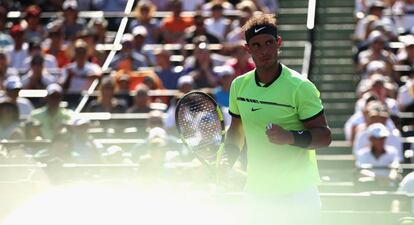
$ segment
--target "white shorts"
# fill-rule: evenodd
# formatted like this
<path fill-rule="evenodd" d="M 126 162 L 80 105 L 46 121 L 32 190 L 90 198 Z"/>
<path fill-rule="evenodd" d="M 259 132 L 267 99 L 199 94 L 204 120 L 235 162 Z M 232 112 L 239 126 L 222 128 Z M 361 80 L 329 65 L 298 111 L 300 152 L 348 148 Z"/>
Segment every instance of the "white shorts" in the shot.
<path fill-rule="evenodd" d="M 302 225 L 317 225 L 321 224 L 320 212 L 321 208 L 321 204 L 319 192 L 316 186 L 315 186 L 304 190 L 304 191 L 292 194 L 280 196 L 264 196 L 246 195 L 242 202 L 243 207 L 245 211 L 243 216 L 246 216 L 245 225 L 253 225 L 257 224 L 266 225 L 290 225 L 295 224 Z"/>

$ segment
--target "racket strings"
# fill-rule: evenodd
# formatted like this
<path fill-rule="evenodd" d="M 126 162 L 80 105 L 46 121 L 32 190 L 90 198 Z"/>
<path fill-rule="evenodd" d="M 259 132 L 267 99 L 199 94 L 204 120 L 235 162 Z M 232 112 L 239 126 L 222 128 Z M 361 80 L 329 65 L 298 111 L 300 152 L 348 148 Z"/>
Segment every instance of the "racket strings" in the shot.
<path fill-rule="evenodd" d="M 178 116 L 179 124 L 182 136 L 186 139 L 187 144 L 195 150 L 195 151 L 200 150 L 210 149 L 214 154 L 221 142 L 221 124 L 220 119 L 216 110 L 216 105 L 209 99 L 202 95 L 194 95 L 186 99 L 182 99 L 180 110 Z"/>

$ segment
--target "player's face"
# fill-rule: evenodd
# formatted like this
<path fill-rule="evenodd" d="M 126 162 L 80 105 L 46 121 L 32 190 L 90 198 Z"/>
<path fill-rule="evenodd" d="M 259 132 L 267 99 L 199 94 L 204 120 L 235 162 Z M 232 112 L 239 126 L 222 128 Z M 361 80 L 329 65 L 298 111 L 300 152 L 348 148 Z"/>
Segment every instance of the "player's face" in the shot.
<path fill-rule="evenodd" d="M 263 68 L 271 67 L 277 65 L 278 61 L 278 51 L 281 44 L 281 38 L 279 37 L 277 38 L 271 35 L 267 34 L 260 34 L 251 38 L 246 45 L 247 50 L 251 55 L 257 67 L 265 67 Z"/>

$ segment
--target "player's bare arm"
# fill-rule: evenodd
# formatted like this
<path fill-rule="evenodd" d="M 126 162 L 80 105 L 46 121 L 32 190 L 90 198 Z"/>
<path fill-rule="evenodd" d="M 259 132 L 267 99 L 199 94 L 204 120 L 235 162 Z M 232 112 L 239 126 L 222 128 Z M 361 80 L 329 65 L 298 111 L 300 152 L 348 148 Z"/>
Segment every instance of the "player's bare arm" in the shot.
<path fill-rule="evenodd" d="M 240 118 L 232 117 L 231 124 L 226 134 L 226 138 L 224 146 L 224 153 L 227 160 L 227 165 L 231 167 L 233 166 L 240 154 L 240 149 L 241 151 L 244 141 L 244 133 L 242 125 L 242 122 Z"/>
<path fill-rule="evenodd" d="M 326 119 L 323 113 L 316 117 L 311 120 L 308 120 L 303 123 L 306 131 L 308 131 L 311 137 L 310 143 L 307 148 L 313 149 L 318 148 L 327 147 L 331 142 L 331 132 L 327 124 Z M 271 124 L 266 131 L 268 137 L 270 142 L 281 145 L 285 144 L 294 145 L 295 143 L 295 136 L 292 131 L 286 130 L 276 124 Z M 301 134 L 301 131 L 298 132 Z"/>

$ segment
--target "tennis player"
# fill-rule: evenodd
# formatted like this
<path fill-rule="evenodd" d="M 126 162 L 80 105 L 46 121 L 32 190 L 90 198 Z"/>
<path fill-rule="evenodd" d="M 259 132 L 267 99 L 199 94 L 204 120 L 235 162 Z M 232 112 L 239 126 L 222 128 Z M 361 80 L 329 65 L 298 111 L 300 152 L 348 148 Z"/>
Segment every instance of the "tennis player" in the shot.
<path fill-rule="evenodd" d="M 239 155 L 245 139 L 247 143 L 247 182 L 245 188 L 250 212 L 260 213 L 260 219 L 266 221 L 250 221 L 257 224 L 318 224 L 319 220 L 320 200 L 317 186 L 320 181 L 317 166 L 315 148 L 327 147 L 331 141 L 331 133 L 326 121 L 320 95 L 315 85 L 302 75 L 279 62 L 279 52 L 282 42 L 277 29 L 276 20 L 273 15 L 261 14 L 252 17 L 243 27 L 246 41 L 245 48 L 251 55 L 256 65 L 256 69 L 236 78 L 231 84 L 229 112 L 232 116 L 231 124 L 227 132 L 224 150 L 227 161 L 222 166 L 232 167 Z M 301 214 L 291 214 L 292 210 Z M 279 217 L 284 214 L 289 216 Z M 270 213 L 265 215 L 264 211 Z"/>

